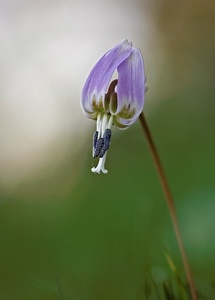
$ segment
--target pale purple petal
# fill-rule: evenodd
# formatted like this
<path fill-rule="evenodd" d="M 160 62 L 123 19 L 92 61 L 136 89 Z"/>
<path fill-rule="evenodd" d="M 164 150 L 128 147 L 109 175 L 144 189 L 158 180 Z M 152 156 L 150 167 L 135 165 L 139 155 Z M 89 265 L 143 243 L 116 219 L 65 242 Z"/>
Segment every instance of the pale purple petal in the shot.
<path fill-rule="evenodd" d="M 118 82 L 117 87 L 118 103 L 117 110 L 115 114 L 119 123 L 123 125 L 130 125 L 136 121 L 143 109 L 144 104 L 145 92 L 145 79 L 144 66 L 142 56 L 140 50 L 136 48 L 133 48 L 131 55 L 118 66 Z M 122 110 L 128 107 L 132 113 L 131 113 L 129 117 L 121 114 Z"/>
<path fill-rule="evenodd" d="M 96 64 L 90 73 L 87 79 L 82 92 L 81 105 L 84 111 L 89 112 L 93 112 L 92 104 L 92 100 L 95 95 L 98 102 L 101 98 L 104 102 L 104 96 L 110 83 L 111 78 L 114 72 L 117 68 L 130 54 L 132 50 L 132 44 L 127 41 L 128 40 L 123 40 L 123 41 L 107 52 Z"/>

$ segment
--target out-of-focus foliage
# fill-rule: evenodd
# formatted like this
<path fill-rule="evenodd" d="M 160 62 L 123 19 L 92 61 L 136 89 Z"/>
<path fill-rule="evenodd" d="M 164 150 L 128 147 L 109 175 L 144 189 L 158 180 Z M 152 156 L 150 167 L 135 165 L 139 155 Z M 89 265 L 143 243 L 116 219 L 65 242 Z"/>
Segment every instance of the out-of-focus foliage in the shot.
<path fill-rule="evenodd" d="M 72 299 L 81 300 L 96 299 L 121 300 L 150 299 L 190 299 L 183 267 L 162 191 L 139 124 L 137 123 L 126 131 L 113 130 L 112 144 L 108 152 L 107 163 L 108 174 L 97 176 L 89 172 L 93 162 L 91 158 L 91 135 L 85 142 L 76 156 L 70 158 L 67 151 L 63 161 L 54 167 L 46 166 L 39 176 L 33 177 L 10 190 L 1 188 L 0 205 L 0 298 L 5 300 L 22 299 Z M 211 1 L 163 1 L 144 1 L 138 4 L 138 9 L 148 10 L 148 16 L 158 32 L 149 39 L 154 42 L 156 58 L 153 66 L 153 56 L 144 56 L 149 88 L 144 111 L 150 127 L 174 195 L 181 231 L 196 283 L 200 298 L 211 300 L 215 298 L 214 284 L 215 280 L 215 241 L 214 237 L 215 219 L 215 140 L 214 136 L 215 120 L 215 87 L 214 83 L 215 23 L 214 17 L 215 4 Z M 178 273 L 173 273 L 165 257 L 166 251 L 174 262 Z M 144 37 L 139 32 L 139 44 L 144 46 Z M 78 129 L 75 143 L 79 143 Z M 149 61 L 153 68 L 148 70 Z M 96 125 L 89 120 L 89 126 Z"/>

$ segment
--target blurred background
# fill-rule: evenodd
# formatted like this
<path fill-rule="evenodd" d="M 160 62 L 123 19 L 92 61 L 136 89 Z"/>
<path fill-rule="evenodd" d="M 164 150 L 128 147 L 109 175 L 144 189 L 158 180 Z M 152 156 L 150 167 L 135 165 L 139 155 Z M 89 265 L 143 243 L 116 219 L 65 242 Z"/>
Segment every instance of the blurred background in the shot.
<path fill-rule="evenodd" d="M 85 81 L 92 67 L 105 52 L 126 38 L 142 51 L 149 89 L 147 93 L 144 111 L 160 154 L 175 200 L 182 235 L 199 293 L 209 299 L 215 299 L 215 240 L 214 236 L 215 224 L 215 134 L 215 82 L 215 2 L 208 0 L 203 1 L 193 0 L 117 0 L 67 1 L 0 0 L 1 68 L 0 87 L 0 298 L 5 300 L 16 299 L 111 299 L 115 300 L 152 299 L 164 299 L 157 289 L 172 276 L 172 271 L 165 257 L 165 250 L 172 259 L 182 280 L 186 281 L 183 267 L 162 191 L 140 126 L 138 122 L 125 131 L 113 129 L 112 143 L 107 158 L 108 174 L 97 176 L 90 171 L 93 163 L 91 156 L 92 135 L 95 129 L 95 122 L 84 117 L 80 107 L 80 94 Z M 146 287 L 149 277 L 155 288 Z"/>

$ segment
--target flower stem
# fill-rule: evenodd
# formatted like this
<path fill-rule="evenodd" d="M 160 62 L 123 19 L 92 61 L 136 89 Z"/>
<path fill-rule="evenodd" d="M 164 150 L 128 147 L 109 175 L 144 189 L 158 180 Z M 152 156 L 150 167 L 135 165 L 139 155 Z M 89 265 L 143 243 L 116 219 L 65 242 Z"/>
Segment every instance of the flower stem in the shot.
<path fill-rule="evenodd" d="M 181 234 L 179 228 L 176 212 L 173 198 L 165 175 L 164 172 L 159 156 L 152 138 L 150 131 L 143 113 L 141 113 L 139 117 L 140 122 L 146 138 L 156 169 L 160 180 L 161 184 L 165 197 L 168 208 L 171 218 L 176 237 L 181 255 L 188 282 L 189 284 L 192 300 L 198 300 L 197 294 L 194 282 L 188 260 L 182 240 Z"/>

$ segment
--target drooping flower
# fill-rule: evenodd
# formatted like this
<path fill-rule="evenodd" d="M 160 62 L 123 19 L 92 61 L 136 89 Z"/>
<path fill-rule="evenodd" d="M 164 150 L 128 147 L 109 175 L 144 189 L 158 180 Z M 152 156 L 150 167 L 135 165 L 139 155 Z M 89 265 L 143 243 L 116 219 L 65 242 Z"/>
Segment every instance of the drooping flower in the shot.
<path fill-rule="evenodd" d="M 137 120 L 143 109 L 144 103 L 144 98 L 146 89 L 145 84 L 145 77 L 143 60 L 140 50 L 132 46 L 132 43 L 125 40 L 123 41 L 103 55 L 93 68 L 87 79 L 82 92 L 81 102 L 81 106 L 86 116 L 89 118 L 97 121 L 96 130 L 93 136 L 93 157 L 99 157 L 98 166 L 91 169 L 93 173 L 107 173 L 105 166 L 106 155 L 110 145 L 111 137 L 111 129 L 113 124 L 120 129 L 126 129 Z M 113 74 L 117 70 L 119 79 L 111 81 Z"/>

